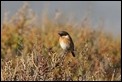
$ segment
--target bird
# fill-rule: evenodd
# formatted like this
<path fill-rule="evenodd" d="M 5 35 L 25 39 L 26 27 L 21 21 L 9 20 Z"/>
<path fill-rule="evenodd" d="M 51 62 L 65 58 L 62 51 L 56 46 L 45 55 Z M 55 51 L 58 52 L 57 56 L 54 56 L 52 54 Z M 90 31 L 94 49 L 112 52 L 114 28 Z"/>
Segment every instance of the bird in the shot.
<path fill-rule="evenodd" d="M 75 57 L 74 50 L 74 44 L 72 39 L 68 32 L 64 31 L 59 31 L 58 33 L 60 37 L 59 40 L 60 45 L 62 49 L 66 52 L 71 52 L 73 57 Z"/>

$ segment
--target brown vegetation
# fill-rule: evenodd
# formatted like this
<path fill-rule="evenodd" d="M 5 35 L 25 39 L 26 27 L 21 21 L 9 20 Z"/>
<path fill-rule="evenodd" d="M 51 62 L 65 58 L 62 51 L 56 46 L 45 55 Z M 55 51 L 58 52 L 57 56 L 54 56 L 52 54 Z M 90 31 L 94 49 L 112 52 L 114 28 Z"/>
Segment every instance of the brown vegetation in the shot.
<path fill-rule="evenodd" d="M 54 81 L 60 81 L 64 80 L 69 81 L 71 80 L 76 81 L 93 81 L 95 80 L 100 81 L 98 80 L 107 81 L 114 81 L 121 80 L 121 40 L 105 33 L 101 30 L 96 30 L 92 29 L 90 25 L 86 23 L 86 24 L 75 28 L 72 24 L 63 23 L 59 23 L 48 18 L 48 16 L 47 16 L 40 21 L 37 17 L 35 13 L 31 11 L 29 7 L 24 5 L 10 20 L 7 20 L 3 22 L 1 30 L 1 54 L 2 58 L 1 59 L 1 80 L 4 81 L 45 81 L 49 80 Z M 70 33 L 74 42 L 75 46 L 75 49 L 76 57 L 74 58 L 71 57 L 69 53 L 68 55 L 63 54 L 58 42 L 59 37 L 57 33 L 61 30 L 64 30 Z"/>

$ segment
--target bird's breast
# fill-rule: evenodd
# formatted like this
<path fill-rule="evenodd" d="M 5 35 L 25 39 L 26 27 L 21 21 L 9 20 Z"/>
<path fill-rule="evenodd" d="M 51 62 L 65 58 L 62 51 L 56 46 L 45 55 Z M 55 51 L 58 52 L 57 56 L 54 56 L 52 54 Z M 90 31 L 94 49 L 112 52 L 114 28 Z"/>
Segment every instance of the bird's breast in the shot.
<path fill-rule="evenodd" d="M 63 47 L 61 48 L 65 50 L 69 48 L 70 47 L 69 43 L 69 39 L 65 38 L 60 38 L 59 42 L 60 40 L 60 46 Z"/>

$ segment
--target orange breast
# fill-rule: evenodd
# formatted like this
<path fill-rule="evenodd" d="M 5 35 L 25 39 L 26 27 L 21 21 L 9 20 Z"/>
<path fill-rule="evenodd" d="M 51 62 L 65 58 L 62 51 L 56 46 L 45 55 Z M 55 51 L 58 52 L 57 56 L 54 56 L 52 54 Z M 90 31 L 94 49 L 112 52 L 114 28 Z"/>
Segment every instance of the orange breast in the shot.
<path fill-rule="evenodd" d="M 60 40 L 60 46 L 64 49 L 66 49 L 70 47 L 70 40 L 69 39 L 64 37 L 60 37 L 59 42 Z"/>

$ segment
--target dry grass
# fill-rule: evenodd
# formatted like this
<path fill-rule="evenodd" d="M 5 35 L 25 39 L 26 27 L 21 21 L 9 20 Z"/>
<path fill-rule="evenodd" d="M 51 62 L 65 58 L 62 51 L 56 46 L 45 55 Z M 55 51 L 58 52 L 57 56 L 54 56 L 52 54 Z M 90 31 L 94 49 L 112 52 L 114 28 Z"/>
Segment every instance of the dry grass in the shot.
<path fill-rule="evenodd" d="M 114 38 L 112 35 L 105 33 L 101 30 L 95 30 L 90 27 L 93 27 L 89 25 L 87 21 L 85 21 L 86 23 L 81 26 L 74 28 L 73 24 L 61 23 L 57 22 L 57 20 L 63 20 L 57 17 L 54 21 L 46 16 L 42 19 L 44 20 L 39 20 L 39 16 L 38 19 L 36 15 L 33 11 L 30 11 L 29 6 L 25 5 L 9 20 L 5 19 L 2 25 L 1 38 L 1 57 L 2 55 L 1 62 L 1 80 L 4 81 L 49 81 L 47 80 L 56 81 L 60 81 L 64 80 L 69 81 L 102 81 L 116 81 L 121 80 L 121 40 L 118 38 Z M 62 50 L 59 45 L 58 40 L 59 36 L 57 34 L 59 30 L 64 30 L 70 33 L 75 44 L 75 49 L 76 57 L 74 58 L 69 54 L 66 55 L 62 53 Z M 3 17 L 6 18 L 8 17 Z"/>

